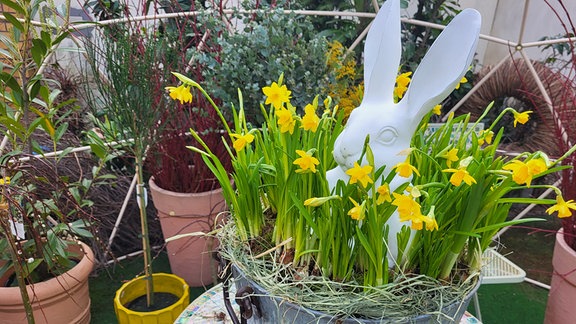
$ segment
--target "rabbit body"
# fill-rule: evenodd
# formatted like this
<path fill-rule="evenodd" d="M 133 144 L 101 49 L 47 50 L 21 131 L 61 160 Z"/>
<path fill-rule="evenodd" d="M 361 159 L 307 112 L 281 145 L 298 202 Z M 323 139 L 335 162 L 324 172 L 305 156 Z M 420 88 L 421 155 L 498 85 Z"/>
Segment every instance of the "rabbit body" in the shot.
<path fill-rule="evenodd" d="M 375 169 L 385 166 L 384 175 L 388 174 L 395 165 L 406 160 L 406 155 L 400 152 L 409 149 L 412 137 L 423 117 L 451 93 L 469 68 L 478 42 L 481 22 L 480 14 L 475 9 L 466 9 L 456 16 L 440 35 L 431 47 L 418 67 L 404 96 L 398 103 L 394 103 L 393 92 L 401 56 L 400 25 L 400 0 L 387 0 L 379 11 L 373 22 L 366 39 L 364 54 L 364 76 L 365 90 L 363 100 L 360 106 L 353 110 L 344 129 L 335 142 L 333 155 L 339 166 L 327 172 L 328 185 L 333 190 L 339 180 L 347 182 L 350 177 L 344 172 L 353 167 L 355 161 L 364 166 L 367 161 L 359 161 L 366 138 L 369 137 L 369 144 L 374 154 Z M 396 235 L 405 224 L 400 223 L 397 213 L 391 216 L 389 221 L 388 256 L 390 267 L 395 265 L 397 253 Z M 392 192 L 399 186 L 412 180 L 396 176 L 389 185 Z"/>

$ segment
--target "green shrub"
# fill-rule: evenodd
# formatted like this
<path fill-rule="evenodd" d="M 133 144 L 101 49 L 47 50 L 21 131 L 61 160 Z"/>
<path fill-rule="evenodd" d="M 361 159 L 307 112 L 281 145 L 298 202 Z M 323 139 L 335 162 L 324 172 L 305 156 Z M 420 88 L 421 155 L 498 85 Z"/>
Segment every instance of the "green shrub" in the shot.
<path fill-rule="evenodd" d="M 292 104 L 300 110 L 318 94 L 325 95 L 328 81 L 325 54 L 329 45 L 324 38 L 318 37 L 308 17 L 282 13 L 281 8 L 252 15 L 236 15 L 244 25 L 243 29 L 235 33 L 222 29 L 218 41 L 221 47 L 218 53 L 190 53 L 197 56 L 195 64 L 200 65 L 205 81 L 205 87 L 214 97 L 219 99 L 225 109 L 233 105 L 238 106 L 238 88 L 242 91 L 245 111 L 250 121 L 258 124 L 263 121 L 260 109 L 260 104 L 263 97 L 261 88 L 268 85 L 269 80 L 275 80 L 284 72 L 285 85 L 300 96 L 292 98 Z M 216 24 L 212 18 L 204 16 L 204 24 Z"/>

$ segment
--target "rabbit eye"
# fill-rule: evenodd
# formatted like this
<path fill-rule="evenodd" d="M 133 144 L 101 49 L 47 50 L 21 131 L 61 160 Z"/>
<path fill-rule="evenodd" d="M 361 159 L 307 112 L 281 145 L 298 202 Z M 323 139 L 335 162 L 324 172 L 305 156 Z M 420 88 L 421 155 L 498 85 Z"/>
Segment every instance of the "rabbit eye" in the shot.
<path fill-rule="evenodd" d="M 384 127 L 379 133 L 377 139 L 380 143 L 384 144 L 389 145 L 395 142 L 398 136 L 398 134 L 396 130 L 392 127 Z"/>

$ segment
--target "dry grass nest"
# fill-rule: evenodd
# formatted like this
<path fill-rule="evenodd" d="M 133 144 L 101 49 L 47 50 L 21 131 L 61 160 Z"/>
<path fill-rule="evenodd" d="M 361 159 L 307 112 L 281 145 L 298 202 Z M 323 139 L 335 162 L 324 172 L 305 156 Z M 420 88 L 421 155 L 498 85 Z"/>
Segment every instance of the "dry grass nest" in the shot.
<path fill-rule="evenodd" d="M 447 315 L 440 313 L 440 309 L 453 304 L 459 307 L 465 296 L 469 296 L 476 287 L 479 279 L 478 274 L 469 275 L 458 282 L 447 284 L 422 275 L 399 274 L 393 282 L 380 287 L 367 287 L 357 282 L 335 282 L 323 277 L 297 271 L 288 264 L 277 262 L 280 252 L 273 252 L 268 256 L 256 257 L 252 254 L 247 244 L 240 241 L 233 222 L 229 221 L 218 233 L 221 257 L 229 261 L 270 294 L 266 297 L 273 297 L 328 314 L 332 315 L 339 319 L 361 319 L 389 321 L 393 322 L 414 319 L 414 314 L 428 314 L 437 319 L 445 319 Z"/>

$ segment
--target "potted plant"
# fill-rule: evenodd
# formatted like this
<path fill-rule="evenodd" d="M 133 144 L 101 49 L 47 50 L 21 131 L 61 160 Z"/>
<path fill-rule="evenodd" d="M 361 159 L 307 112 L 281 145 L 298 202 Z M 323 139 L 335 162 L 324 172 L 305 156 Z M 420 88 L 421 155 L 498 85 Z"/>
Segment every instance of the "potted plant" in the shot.
<path fill-rule="evenodd" d="M 39 160 L 33 156 L 30 162 L 26 163 L 11 162 L 10 168 L 3 167 L 5 172 L 11 175 L 9 183 L 5 179 L 2 188 L 2 203 L 0 203 L 0 249 L 0 272 L 6 279 L 0 287 L 0 314 L 3 320 L 12 322 L 49 323 L 63 322 L 72 323 L 90 323 L 90 298 L 88 288 L 88 279 L 96 262 L 92 249 L 79 239 L 89 239 L 93 237 L 91 225 L 91 201 L 86 197 L 91 186 L 103 181 L 105 177 L 100 179 L 97 175 L 93 178 L 88 177 L 71 181 L 70 175 L 58 175 L 60 162 Z M 101 169 L 104 164 L 100 164 L 97 169 Z"/>
<path fill-rule="evenodd" d="M 556 234 L 556 239 L 552 259 L 553 270 L 552 277 L 545 315 L 545 323 L 549 324 L 569 322 L 573 317 L 573 303 L 576 293 L 576 219 L 572 212 L 576 207 L 574 200 L 576 197 L 576 192 L 574 184 L 575 178 L 575 173 L 574 169 L 575 157 L 571 156 L 564 161 L 569 168 L 562 170 L 561 188 L 564 196 L 558 196 L 559 203 L 563 204 L 564 208 L 558 210 L 558 216 L 562 221 L 562 227 Z M 555 210 L 549 209 L 548 212 L 551 213 Z"/>
<path fill-rule="evenodd" d="M 54 13 L 55 9 L 43 1 L 15 0 L 2 3 L 12 11 L 3 11 L 4 18 L 10 23 L 9 33 L 2 36 L 2 41 L 5 47 L 2 51 L 3 69 L 0 73 L 0 88 L 1 106 L 0 129 L 4 137 L 1 145 L 0 170 L 0 277 L 4 278 L 0 287 L 0 319 L 10 322 L 47 323 L 88 323 L 90 319 L 90 300 L 88 290 L 88 277 L 95 261 L 91 248 L 79 240 L 91 237 L 91 202 L 86 198 L 90 188 L 106 179 L 98 174 L 103 166 L 103 160 L 94 168 L 92 174 L 75 178 L 63 173 L 60 166 L 72 156 L 68 156 L 70 149 L 48 156 L 60 149 L 68 124 L 64 121 L 70 112 L 60 109 L 71 102 L 58 102 L 60 92 L 53 87 L 53 81 L 45 77 L 42 71 L 59 44 L 68 34 L 68 24 L 59 24 L 48 15 L 44 23 L 36 27 L 32 19 L 42 10 L 47 13 Z"/>
<path fill-rule="evenodd" d="M 224 144 L 221 139 L 222 120 L 215 117 L 206 100 L 196 100 L 194 104 L 179 104 L 171 109 L 173 120 L 165 125 L 176 126 L 170 129 L 165 128 L 161 137 L 149 152 L 147 164 L 152 176 L 149 181 L 151 194 L 160 222 L 163 234 L 166 239 L 166 247 L 172 272 L 185 279 L 191 287 L 208 286 L 216 281 L 216 265 L 212 256 L 217 247 L 217 241 L 213 235 L 203 235 L 199 233 L 210 233 L 223 218 L 220 213 L 227 209 L 219 183 L 210 170 L 203 162 L 200 154 L 190 151 L 187 146 L 196 145 L 195 141 L 187 132 L 191 127 L 200 131 L 204 140 L 229 168 L 229 158 Z"/>
<path fill-rule="evenodd" d="M 190 145 L 196 145 L 193 138 L 188 133 L 190 128 L 198 129 L 204 140 L 224 162 L 228 154 L 221 140 L 223 126 L 208 102 L 197 96 L 193 104 L 187 99 L 166 103 L 162 110 L 161 124 L 163 125 L 157 140 L 148 152 L 145 166 L 150 175 L 149 186 L 154 206 L 157 211 L 163 234 L 166 239 L 166 248 L 172 272 L 181 277 L 192 287 L 206 286 L 215 282 L 216 266 L 211 255 L 218 243 L 212 235 L 186 235 L 192 233 L 209 233 L 214 229 L 219 214 L 226 208 L 219 184 L 202 160 L 200 155 L 185 148 Z M 190 72 L 201 78 L 201 66 L 188 67 L 187 51 L 204 52 L 217 50 L 216 45 L 202 25 L 196 23 L 196 18 L 169 19 L 164 30 L 165 35 L 172 38 L 176 47 L 161 58 L 167 71 L 191 68 Z M 158 81 L 170 84 L 177 80 L 172 76 Z M 166 96 L 165 92 L 157 95 Z M 169 11 L 176 10 L 165 8 Z"/>
<path fill-rule="evenodd" d="M 565 207 L 557 212 L 562 222 L 562 227 L 556 234 L 556 240 L 552 259 L 553 271 L 550 290 L 548 298 L 545 316 L 545 323 L 549 324 L 569 322 L 573 320 L 574 301 L 576 297 L 576 219 L 572 211 L 576 206 L 576 156 L 571 155 L 562 162 L 568 167 L 561 172 L 561 186 L 564 196 L 556 198 L 562 200 Z M 553 49 L 557 56 L 551 57 L 550 62 L 554 62 L 559 71 L 556 75 L 559 81 L 553 85 L 558 90 L 558 96 L 553 99 L 559 104 L 554 107 L 554 123 L 557 142 L 560 149 L 564 150 L 576 141 L 576 129 L 574 124 L 576 101 L 576 95 L 575 91 L 576 81 L 574 74 L 576 70 L 576 53 L 573 46 L 560 44 Z M 573 35 L 576 27 L 568 20 L 562 23 L 565 27 L 567 35 Z M 566 17 L 570 17 L 569 13 L 565 11 Z M 547 212 L 551 213 L 555 210 L 549 209 Z M 548 88 L 552 85 L 545 84 Z M 557 48 L 560 53 L 556 53 Z"/>
<path fill-rule="evenodd" d="M 122 148 L 133 155 L 136 180 L 136 198 L 139 206 L 141 226 L 141 234 L 144 258 L 144 274 L 126 283 L 117 291 L 114 301 L 116 314 L 120 323 L 140 322 L 149 320 L 166 322 L 173 321 L 189 302 L 188 285 L 178 276 L 171 274 L 153 274 L 150 242 L 148 232 L 148 217 L 146 209 L 148 198 L 145 186 L 144 161 L 148 151 L 157 140 L 162 132 L 161 117 L 165 101 L 164 90 L 157 82 L 163 78 L 150 77 L 164 75 L 164 67 L 161 58 L 164 53 L 164 48 L 171 48 L 166 38 L 146 28 L 141 22 L 132 21 L 124 25 L 117 25 L 112 28 L 103 27 L 103 42 L 100 47 L 92 43 L 87 44 L 89 61 L 94 77 L 95 92 L 87 91 L 88 100 L 96 116 L 104 116 L 119 127 L 100 129 L 107 137 L 128 143 Z M 168 299 L 155 297 L 164 294 L 171 295 Z"/>
<path fill-rule="evenodd" d="M 265 112 L 266 123 L 260 128 L 247 127 L 242 106 L 234 115 L 234 125 L 227 130 L 231 142 L 234 187 L 228 182 L 229 174 L 195 131 L 191 132 L 202 146 L 190 148 L 202 154 L 205 161 L 220 181 L 232 218 L 219 233 L 222 257 L 230 262 L 237 286 L 242 316 L 265 322 L 285 321 L 400 322 L 458 322 L 480 282 L 481 257 L 499 228 L 535 219 L 505 221 L 512 202 L 552 204 L 553 211 L 565 207 L 560 200 L 508 197 L 509 192 L 528 187 L 550 187 L 561 196 L 560 190 L 551 186 L 532 184 L 533 179 L 561 170 L 560 159 L 552 163 L 543 152 L 523 153 L 511 159 L 495 153 L 503 132 L 493 133 L 492 128 L 501 117 L 478 134 L 467 116 L 453 117 L 433 132 L 428 132 L 426 124 L 433 108 L 455 88 L 468 68 L 475 49 L 480 24 L 478 12 L 468 9 L 459 14 L 438 38 L 415 73 L 402 100 L 394 104 L 393 94 L 400 49 L 400 5 L 398 0 L 388 0 L 379 12 L 366 39 L 364 71 L 365 91 L 362 105 L 353 111 L 344 128 L 340 116 L 328 97 L 322 101 L 318 98 L 305 107 L 303 115 L 298 115 L 290 103 L 292 94 L 281 78 L 263 89 L 269 110 Z M 514 125 L 525 123 L 529 115 L 509 108 L 501 113 L 514 115 Z M 182 88 L 191 87 L 206 93 L 198 83 L 178 73 Z M 576 148 L 572 147 L 564 157 L 570 155 Z"/>

